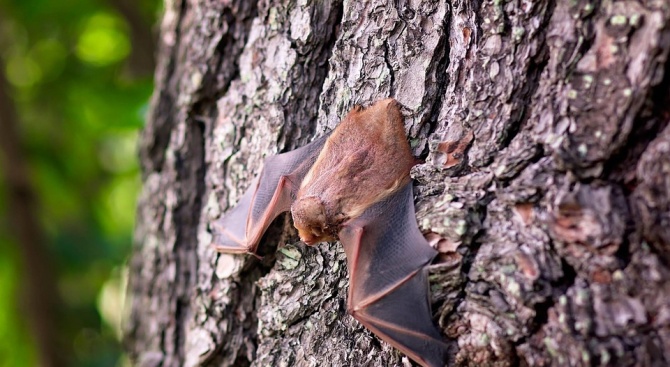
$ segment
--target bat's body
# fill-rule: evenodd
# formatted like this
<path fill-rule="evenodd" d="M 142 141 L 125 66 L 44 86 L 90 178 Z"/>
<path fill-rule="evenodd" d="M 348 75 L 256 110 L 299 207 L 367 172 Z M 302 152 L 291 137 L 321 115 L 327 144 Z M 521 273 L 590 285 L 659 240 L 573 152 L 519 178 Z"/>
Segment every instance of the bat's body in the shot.
<path fill-rule="evenodd" d="M 358 320 L 376 334 L 424 366 L 444 366 L 447 350 L 431 317 L 425 268 L 436 255 L 418 229 L 415 218 L 410 170 L 415 161 L 405 137 L 402 115 L 395 101 L 387 98 L 364 110 L 359 107 L 353 109 L 331 134 L 293 151 L 268 158 L 260 175 L 233 209 L 212 225 L 215 247 L 222 252 L 255 253 L 261 237 L 274 218 L 281 213 L 290 210 L 301 240 L 309 244 L 340 238 L 347 255 L 350 280 L 348 310 Z"/>
<path fill-rule="evenodd" d="M 299 231 L 301 239 L 308 244 L 335 239 L 344 222 L 361 215 L 369 206 L 396 191 L 410 181 L 409 172 L 415 161 L 406 140 L 402 116 L 394 100 L 388 99 L 379 102 L 364 111 L 359 107 L 352 110 L 342 121 L 329 137 L 314 164 L 301 183 L 296 200 L 291 208 L 295 226 Z"/>

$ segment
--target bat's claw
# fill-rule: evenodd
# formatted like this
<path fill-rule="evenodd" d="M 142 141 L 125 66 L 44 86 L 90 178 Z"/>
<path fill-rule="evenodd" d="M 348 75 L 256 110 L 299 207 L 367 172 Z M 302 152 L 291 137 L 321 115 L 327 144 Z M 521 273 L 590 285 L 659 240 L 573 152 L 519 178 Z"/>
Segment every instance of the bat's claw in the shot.
<path fill-rule="evenodd" d="M 262 261 L 264 257 L 252 252 L 249 252 L 249 254 L 250 254 L 260 261 Z"/>

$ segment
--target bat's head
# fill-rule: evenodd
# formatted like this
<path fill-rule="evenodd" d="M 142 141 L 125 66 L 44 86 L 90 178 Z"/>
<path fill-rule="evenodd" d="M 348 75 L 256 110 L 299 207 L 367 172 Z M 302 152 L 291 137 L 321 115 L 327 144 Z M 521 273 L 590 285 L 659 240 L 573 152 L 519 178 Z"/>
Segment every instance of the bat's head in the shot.
<path fill-rule="evenodd" d="M 298 231 L 301 240 L 309 245 L 324 241 L 334 239 L 331 234 L 332 230 L 328 224 L 325 206 L 321 200 L 315 196 L 306 196 L 298 199 L 293 203 L 291 209 L 294 225 Z"/>

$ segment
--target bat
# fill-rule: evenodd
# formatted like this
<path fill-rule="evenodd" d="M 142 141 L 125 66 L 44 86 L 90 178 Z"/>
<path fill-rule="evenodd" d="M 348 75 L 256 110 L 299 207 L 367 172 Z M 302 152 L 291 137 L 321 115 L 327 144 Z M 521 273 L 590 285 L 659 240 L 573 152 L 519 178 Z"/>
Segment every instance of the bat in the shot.
<path fill-rule="evenodd" d="M 332 132 L 301 148 L 267 158 L 261 172 L 233 209 L 209 225 L 213 235 L 212 245 L 220 252 L 255 254 L 263 234 L 274 219 L 283 212 L 290 211 L 300 239 L 308 245 L 340 239 L 346 253 L 350 283 L 347 304 L 348 312 L 372 332 L 423 366 L 444 366 L 447 359 L 447 347 L 431 316 L 426 268 L 437 254 L 418 229 L 414 207 L 412 182 L 409 173 L 415 162 L 405 135 L 403 117 L 395 99 L 384 99 L 365 109 L 359 106 L 353 108 Z"/>

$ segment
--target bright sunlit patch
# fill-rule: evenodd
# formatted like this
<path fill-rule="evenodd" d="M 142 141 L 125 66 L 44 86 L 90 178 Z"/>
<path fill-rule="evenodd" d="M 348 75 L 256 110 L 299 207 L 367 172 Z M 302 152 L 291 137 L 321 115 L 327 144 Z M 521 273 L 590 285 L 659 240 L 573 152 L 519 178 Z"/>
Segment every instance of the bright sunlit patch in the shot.
<path fill-rule="evenodd" d="M 125 58 L 130 51 L 130 42 L 125 31 L 124 23 L 118 18 L 108 13 L 100 12 L 88 19 L 79 37 L 76 48 L 76 54 L 82 60 L 93 65 L 102 66 L 108 65 L 119 61 Z"/>
<path fill-rule="evenodd" d="M 127 267 L 121 271 L 117 269 L 113 271 L 109 279 L 103 285 L 98 296 L 97 305 L 99 312 L 103 319 L 113 330 L 118 340 L 121 340 L 122 334 L 121 323 L 124 315 L 123 315 L 127 278 Z"/>
<path fill-rule="evenodd" d="M 101 192 L 101 204 L 97 209 L 100 223 L 107 234 L 114 235 L 123 235 L 127 234 L 128 229 L 133 228 L 135 218 L 136 196 L 140 186 L 139 178 L 134 175 L 128 176 L 120 176 L 111 181 Z"/>
<path fill-rule="evenodd" d="M 112 134 L 104 139 L 98 147 L 98 158 L 101 166 L 110 172 L 117 173 L 126 173 L 137 168 L 137 153 L 136 151 L 138 131 L 134 130 L 129 132 Z"/>

